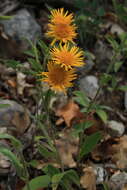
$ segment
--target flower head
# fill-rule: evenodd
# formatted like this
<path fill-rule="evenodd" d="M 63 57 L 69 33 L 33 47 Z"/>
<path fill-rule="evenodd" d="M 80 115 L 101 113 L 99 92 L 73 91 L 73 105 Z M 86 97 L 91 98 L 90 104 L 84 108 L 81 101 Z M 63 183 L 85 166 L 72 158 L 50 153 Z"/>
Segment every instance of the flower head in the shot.
<path fill-rule="evenodd" d="M 76 79 L 77 74 L 76 76 L 75 71 L 74 69 L 67 71 L 63 68 L 59 66 L 61 65 L 54 64 L 53 62 L 49 62 L 48 65 L 48 72 L 42 72 L 41 75 L 46 76 L 40 80 L 47 82 L 51 88 L 53 90 L 59 92 L 64 92 L 64 93 L 66 92 L 66 88 L 73 86 L 72 81 L 72 80 Z"/>
<path fill-rule="evenodd" d="M 59 47 L 54 47 L 51 51 L 52 60 L 56 62 L 54 63 L 61 65 L 61 67 L 65 67 L 65 71 L 66 70 L 72 69 L 73 66 L 78 67 L 82 66 L 84 64 L 83 59 L 84 59 L 83 56 L 83 51 L 79 50 L 79 48 L 75 46 L 69 47 L 69 45 L 67 44 L 63 45 L 65 46 L 60 45 Z"/>
<path fill-rule="evenodd" d="M 49 37 L 53 38 L 52 46 L 56 41 L 58 41 L 66 43 L 68 41 L 74 42 L 73 41 L 73 40 L 76 36 L 77 35 L 75 31 L 76 27 L 73 23 L 74 19 L 73 20 L 73 16 L 72 14 L 68 14 L 68 11 L 64 12 L 64 9 L 63 8 L 56 10 L 56 9 L 51 11 L 51 16 L 50 23 L 48 25 L 49 30 L 46 34 L 48 38 Z"/>

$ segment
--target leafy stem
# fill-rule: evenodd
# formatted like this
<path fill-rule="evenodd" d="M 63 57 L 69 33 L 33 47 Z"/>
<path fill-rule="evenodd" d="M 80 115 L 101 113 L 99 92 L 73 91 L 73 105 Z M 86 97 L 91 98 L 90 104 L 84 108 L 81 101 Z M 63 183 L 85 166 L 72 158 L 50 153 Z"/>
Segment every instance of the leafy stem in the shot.
<path fill-rule="evenodd" d="M 47 102 L 46 102 L 42 91 L 41 97 L 42 99 L 42 103 L 44 107 L 44 109 L 46 113 L 46 121 L 48 129 L 48 133 L 47 131 L 43 126 L 43 131 L 46 136 L 47 140 L 48 139 L 49 144 L 53 150 L 54 149 L 55 149 L 56 155 L 56 160 L 59 165 L 60 165 L 62 173 L 63 171 L 64 173 L 64 167 L 60 156 L 59 151 L 56 144 L 55 138 L 55 134 L 56 132 L 53 126 L 52 125 L 51 119 L 50 118 L 50 114 L 49 105 L 47 105 Z"/>

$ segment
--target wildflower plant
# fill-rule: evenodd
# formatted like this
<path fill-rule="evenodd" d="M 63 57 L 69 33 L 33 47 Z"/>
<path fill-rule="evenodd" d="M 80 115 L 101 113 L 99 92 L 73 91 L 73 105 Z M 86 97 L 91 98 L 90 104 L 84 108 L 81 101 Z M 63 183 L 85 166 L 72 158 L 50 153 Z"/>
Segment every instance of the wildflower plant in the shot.
<path fill-rule="evenodd" d="M 64 12 L 64 9 L 63 8 L 56 10 L 56 9 L 51 11 L 51 15 L 50 22 L 48 25 L 49 28 L 46 34 L 48 38 L 49 37 L 52 38 L 52 43 L 50 44 L 54 45 L 55 42 L 58 41 L 65 43 L 70 42 L 74 42 L 72 41 L 76 38 L 77 34 L 75 30 L 76 30 L 76 25 L 75 27 L 74 21 L 73 14 L 68 14 L 68 11 Z"/>
<path fill-rule="evenodd" d="M 74 41 L 77 35 L 76 31 L 76 27 L 74 23 L 74 19 L 73 14 L 70 14 L 62 8 L 57 10 L 56 9 L 51 11 L 51 15 L 48 26 L 48 30 L 46 36 L 51 38 L 51 43 L 48 47 L 43 41 L 38 41 L 38 46 L 39 48 L 31 43 L 32 48 L 30 52 L 25 53 L 31 57 L 28 60 L 31 65 L 31 69 L 29 73 L 34 75 L 37 79 L 37 108 L 40 107 L 40 101 L 41 103 L 41 113 L 38 109 L 34 119 L 37 127 L 43 132 L 39 136 L 35 136 L 34 141 L 37 143 L 38 151 L 45 159 L 49 159 L 53 158 L 56 162 L 59 167 L 56 167 L 52 164 L 45 166 L 42 170 L 42 175 L 30 180 L 29 173 L 27 168 L 34 165 L 31 160 L 29 164 L 24 160 L 22 149 L 19 153 L 21 158 L 18 162 L 18 167 L 17 174 L 20 170 L 19 176 L 25 181 L 26 185 L 22 190 L 35 190 L 41 188 L 46 188 L 50 187 L 53 190 L 57 190 L 59 186 L 63 189 L 67 190 L 69 189 L 73 189 L 73 184 L 75 184 L 79 190 L 80 188 L 81 190 L 79 176 L 81 172 L 75 172 L 81 170 L 81 162 L 84 156 L 86 156 L 95 146 L 99 141 L 101 137 L 100 133 L 98 132 L 87 137 L 84 134 L 85 129 L 91 126 L 91 122 L 84 122 L 77 126 L 79 127 L 74 129 L 79 138 L 79 142 L 77 154 L 77 169 L 75 170 L 71 169 L 65 170 L 58 148 L 56 144 L 57 132 L 55 127 L 52 122 L 51 118 L 50 105 L 51 98 L 57 93 L 67 93 L 68 88 L 72 87 L 74 81 L 77 77 L 76 68 L 84 65 L 84 52 L 78 47 Z M 85 114 L 86 120 L 89 113 L 94 110 L 100 117 L 106 123 L 106 114 L 99 105 L 95 104 L 96 99 L 100 91 L 100 87 L 92 101 L 80 92 L 75 92 L 75 99 L 80 105 L 85 107 L 83 111 Z M 8 156 L 13 162 L 19 159 L 13 155 L 9 152 Z M 44 83 L 48 85 L 48 90 L 43 90 Z M 26 68 L 20 67 L 23 72 L 26 72 Z M 43 59 L 41 58 L 43 53 Z M 1 151 L 2 153 L 5 151 Z"/>

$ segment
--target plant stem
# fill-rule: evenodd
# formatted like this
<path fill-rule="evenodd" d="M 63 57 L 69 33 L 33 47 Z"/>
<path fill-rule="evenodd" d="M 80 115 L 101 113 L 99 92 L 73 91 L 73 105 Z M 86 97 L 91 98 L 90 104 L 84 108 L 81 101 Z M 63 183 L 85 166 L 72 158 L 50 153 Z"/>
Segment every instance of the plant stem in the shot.
<path fill-rule="evenodd" d="M 20 152 L 20 155 L 22 162 L 25 174 L 25 180 L 27 188 L 27 190 L 31 190 L 29 183 L 29 173 L 28 173 L 26 161 L 25 162 L 24 156 L 22 152 Z"/>
<path fill-rule="evenodd" d="M 47 121 L 49 132 L 50 133 L 51 131 L 51 137 L 45 130 L 45 133 L 49 136 L 48 139 L 52 139 L 54 148 L 55 148 L 56 152 L 56 160 L 59 165 L 60 165 L 62 173 L 63 171 L 64 173 L 64 166 L 61 159 L 58 148 L 57 147 L 55 139 L 55 135 L 54 135 L 56 131 L 54 129 L 51 122 L 50 116 L 49 107 L 45 101 L 44 97 L 43 96 L 43 92 L 41 98 L 42 96 L 42 99 L 44 107 L 47 117 Z M 51 141 L 50 142 L 51 144 Z"/>

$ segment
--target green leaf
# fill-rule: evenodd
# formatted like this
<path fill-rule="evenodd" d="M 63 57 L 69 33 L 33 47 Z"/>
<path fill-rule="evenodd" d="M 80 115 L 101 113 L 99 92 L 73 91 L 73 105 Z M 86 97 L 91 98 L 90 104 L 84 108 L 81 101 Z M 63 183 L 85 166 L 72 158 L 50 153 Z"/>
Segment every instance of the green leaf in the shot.
<path fill-rule="evenodd" d="M 61 186 L 63 190 L 74 190 L 74 188 L 73 188 L 71 183 L 70 182 L 67 178 L 64 178 L 61 182 Z"/>
<path fill-rule="evenodd" d="M 101 77 L 100 82 L 102 85 L 107 85 L 109 81 L 113 80 L 112 79 L 112 76 L 109 74 L 104 73 Z"/>
<path fill-rule="evenodd" d="M 12 16 L 2 16 L 1 14 L 0 19 L 1 20 L 5 20 L 12 19 L 14 17 Z"/>
<path fill-rule="evenodd" d="M 86 94 L 80 91 L 75 91 L 74 94 L 76 97 L 74 97 L 74 100 L 78 102 L 80 104 L 84 106 L 88 106 L 89 102 L 89 99 L 86 95 Z"/>
<path fill-rule="evenodd" d="M 104 123 L 106 123 L 108 118 L 107 113 L 103 110 L 96 110 L 97 115 L 99 116 Z"/>
<path fill-rule="evenodd" d="M 107 39 L 108 41 L 111 45 L 116 52 L 119 48 L 119 44 L 117 42 L 112 36 L 108 35 L 107 34 Z"/>
<path fill-rule="evenodd" d="M 86 155 L 92 151 L 101 138 L 101 133 L 99 132 L 97 132 L 91 135 L 86 137 L 85 141 L 81 147 L 80 156 L 79 155 L 80 160 L 84 155 Z"/>
<path fill-rule="evenodd" d="M 51 177 L 60 172 L 61 171 L 57 168 L 56 168 L 53 166 L 49 164 L 47 165 L 43 168 L 44 173 L 47 175 L 51 176 Z"/>
<path fill-rule="evenodd" d="M 0 134 L 0 139 L 9 139 L 15 148 L 21 148 L 22 146 L 21 142 L 14 137 L 10 135 L 5 133 L 6 134 L 2 133 L 4 134 Z"/>
<path fill-rule="evenodd" d="M 25 50 L 23 53 L 31 57 L 35 58 L 35 56 L 33 50 L 32 49 L 30 50 Z"/>
<path fill-rule="evenodd" d="M 45 188 L 49 186 L 51 181 L 51 180 L 50 176 L 46 175 L 42 175 L 44 176 L 39 176 L 31 180 L 29 183 L 30 190 L 36 190 L 40 188 Z M 24 190 L 28 190 L 28 187 L 27 189 L 28 185 L 27 185 L 22 189 Z"/>
<path fill-rule="evenodd" d="M 77 171 L 70 169 L 72 170 L 67 171 L 64 177 L 65 178 L 69 180 L 71 182 L 75 184 L 80 187 L 80 181 L 79 177 L 76 172 Z"/>
<path fill-rule="evenodd" d="M 34 168 L 38 168 L 37 167 L 39 163 L 39 161 L 37 160 L 31 160 L 28 164 Z"/>
<path fill-rule="evenodd" d="M 50 151 L 45 147 L 43 145 L 39 145 L 38 148 L 39 152 L 43 157 L 48 158 L 55 158 L 56 154 L 55 153 Z"/>
<path fill-rule="evenodd" d="M 42 68 L 40 64 L 36 62 L 36 60 L 32 58 L 28 58 L 28 60 L 32 67 L 35 71 L 39 72 L 43 69 Z"/>
<path fill-rule="evenodd" d="M 73 129 L 72 135 L 74 136 L 78 136 L 79 134 L 80 133 L 84 131 L 86 129 L 92 126 L 93 124 L 93 122 L 91 121 L 86 121 L 81 123 L 80 123 L 74 126 Z"/>
<path fill-rule="evenodd" d="M 56 190 L 60 184 L 62 187 L 62 185 L 65 179 L 66 181 L 67 179 L 70 184 L 77 184 L 75 185 L 80 186 L 80 182 L 79 177 L 75 171 L 74 170 L 70 170 L 62 173 L 59 173 L 53 176 L 52 179 L 52 186 L 53 190 Z"/>
<path fill-rule="evenodd" d="M 102 16 L 104 16 L 105 12 L 105 11 L 103 7 L 99 7 L 97 10 L 97 15 L 101 17 Z"/>
<path fill-rule="evenodd" d="M 0 104 L 0 109 L 5 108 L 10 106 L 10 104 Z"/>
<path fill-rule="evenodd" d="M 102 183 L 104 190 L 110 190 L 107 184 L 106 183 Z"/>
<path fill-rule="evenodd" d="M 45 41 L 39 40 L 38 43 L 42 50 L 45 56 L 47 56 L 49 53 L 49 47 L 43 42 Z"/>
<path fill-rule="evenodd" d="M 67 172 L 62 172 L 64 173 L 55 174 L 52 178 L 52 190 L 56 190 L 60 183 L 62 179 L 66 173 Z"/>
<path fill-rule="evenodd" d="M 124 91 L 127 91 L 127 85 L 123 85 L 125 86 L 121 86 L 117 89 Z"/>
<path fill-rule="evenodd" d="M 16 169 L 18 175 L 21 176 L 22 176 L 23 167 L 19 160 L 18 159 L 14 154 L 15 153 L 13 153 L 8 149 L 0 146 L 0 153 L 1 153 L 9 158 L 13 165 Z"/>
<path fill-rule="evenodd" d="M 45 99 L 45 103 L 47 106 L 48 108 L 49 106 L 49 104 L 52 97 L 53 99 L 54 94 L 55 95 L 53 91 L 50 89 L 48 90 L 44 93 L 43 94 Z"/>
<path fill-rule="evenodd" d="M 11 68 L 15 69 L 20 65 L 22 64 L 18 61 L 14 60 L 9 60 L 4 63 L 9 67 L 13 67 Z"/>
<path fill-rule="evenodd" d="M 114 65 L 114 71 L 117 72 L 119 70 L 123 63 L 122 61 L 117 61 Z"/>

